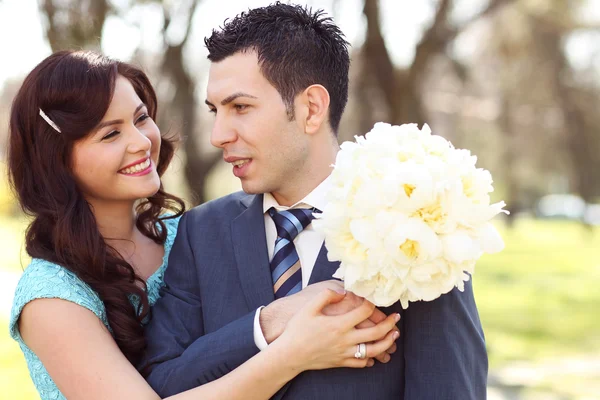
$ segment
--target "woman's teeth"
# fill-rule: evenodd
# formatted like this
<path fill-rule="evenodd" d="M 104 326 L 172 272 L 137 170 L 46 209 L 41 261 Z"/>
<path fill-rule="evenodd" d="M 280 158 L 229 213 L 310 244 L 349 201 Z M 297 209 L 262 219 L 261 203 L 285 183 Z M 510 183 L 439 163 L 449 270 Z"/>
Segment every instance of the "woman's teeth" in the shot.
<path fill-rule="evenodd" d="M 231 163 L 235 166 L 239 166 L 238 167 L 250 161 L 247 159 L 244 160 L 240 160 L 234 161 Z"/>
<path fill-rule="evenodd" d="M 124 169 L 119 172 L 121 172 L 125 174 L 134 174 L 144 170 L 148 168 L 149 167 L 151 162 L 148 158 L 147 160 L 139 164 Z"/>

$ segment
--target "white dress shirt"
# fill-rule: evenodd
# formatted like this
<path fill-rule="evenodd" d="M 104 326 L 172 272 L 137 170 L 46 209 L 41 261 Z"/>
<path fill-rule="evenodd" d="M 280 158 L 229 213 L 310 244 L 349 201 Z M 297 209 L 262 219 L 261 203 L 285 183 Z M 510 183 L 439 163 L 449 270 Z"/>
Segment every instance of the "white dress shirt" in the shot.
<path fill-rule="evenodd" d="M 267 211 L 272 207 L 279 211 L 297 208 L 310 208 L 314 207 L 320 210 L 324 209 L 326 201 L 326 195 L 330 186 L 330 178 L 328 177 L 303 199 L 290 207 L 279 205 L 276 200 L 270 193 L 265 193 L 263 201 L 263 209 L 264 215 L 266 240 L 268 251 L 269 260 L 273 259 L 273 254 L 277 235 L 276 226 Z M 302 273 L 302 288 L 306 287 L 308 283 L 317 258 L 324 241 L 324 235 L 314 230 L 311 223 L 294 239 L 294 244 L 299 257 Z M 265 349 L 268 345 L 263 335 L 259 318 L 262 307 L 257 310 L 254 321 L 254 340 L 257 347 L 261 350 Z"/>

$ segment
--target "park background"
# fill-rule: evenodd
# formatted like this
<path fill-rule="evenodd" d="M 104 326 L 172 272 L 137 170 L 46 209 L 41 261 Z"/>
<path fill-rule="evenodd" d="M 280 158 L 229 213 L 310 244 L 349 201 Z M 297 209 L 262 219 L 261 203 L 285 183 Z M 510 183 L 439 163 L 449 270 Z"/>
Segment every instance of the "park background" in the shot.
<path fill-rule="evenodd" d="M 579 400 L 600 399 L 600 86 L 600 0 L 306 0 L 301 4 L 324 9 L 344 31 L 352 49 L 350 100 L 340 129 L 340 142 L 367 132 L 376 121 L 427 124 L 458 147 L 471 149 L 479 158 L 478 165 L 491 171 L 495 181 L 494 201 L 505 200 L 511 215 L 496 222 L 507 243 L 504 252 L 483 257 L 475 269 L 474 288 L 490 355 L 489 400 Z M 8 334 L 7 323 L 15 287 L 28 259 L 22 243 L 27 221 L 12 197 L 6 181 L 5 152 L 10 104 L 26 73 L 53 51 L 66 48 L 101 50 L 107 55 L 141 65 L 154 82 L 160 102 L 159 127 L 179 131 L 186 139 L 165 179 L 166 188 L 186 199 L 190 207 L 241 188 L 220 156 L 209 144 L 210 116 L 204 102 L 208 63 L 202 39 L 225 20 L 251 7 L 266 5 L 271 1 L 217 0 L 0 0 L 0 325 L 0 397 L 13 400 L 39 399 L 31 382 L 21 351 Z"/>

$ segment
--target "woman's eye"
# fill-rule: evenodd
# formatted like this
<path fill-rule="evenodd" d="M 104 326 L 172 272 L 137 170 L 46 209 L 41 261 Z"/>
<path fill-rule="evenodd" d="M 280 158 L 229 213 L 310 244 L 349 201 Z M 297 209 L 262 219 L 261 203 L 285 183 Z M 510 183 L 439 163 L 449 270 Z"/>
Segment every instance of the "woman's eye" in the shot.
<path fill-rule="evenodd" d="M 136 121 L 135 123 L 138 124 L 136 123 L 142 122 L 148 119 L 149 118 L 151 118 L 146 114 L 142 114 Z"/>
<path fill-rule="evenodd" d="M 243 111 L 248 107 L 247 105 L 239 104 L 235 104 L 234 106 L 237 111 Z"/>
<path fill-rule="evenodd" d="M 119 133 L 120 135 L 120 131 L 116 130 L 114 131 L 112 131 L 103 137 L 102 136 L 102 140 L 107 140 L 116 137 Z"/>

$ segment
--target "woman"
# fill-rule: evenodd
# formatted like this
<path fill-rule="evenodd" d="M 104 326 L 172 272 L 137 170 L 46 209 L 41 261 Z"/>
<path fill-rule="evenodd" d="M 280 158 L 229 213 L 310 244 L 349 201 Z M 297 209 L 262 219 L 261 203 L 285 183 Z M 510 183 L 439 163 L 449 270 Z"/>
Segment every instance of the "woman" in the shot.
<path fill-rule="evenodd" d="M 10 117 L 9 168 L 10 180 L 23 210 L 34 218 L 26 234 L 26 249 L 32 259 L 17 287 L 10 324 L 11 334 L 24 352 L 32 378 L 43 399 L 159 398 L 134 367 L 144 349 L 143 324 L 150 316 L 150 308 L 157 299 L 170 250 L 184 206 L 180 199 L 163 191 L 160 178 L 174 154 L 174 140 L 161 135 L 153 120 L 157 111 L 156 95 L 145 74 L 135 67 L 89 52 L 65 52 L 54 53 L 42 62 L 28 75 L 14 101 Z M 283 334 L 263 351 L 226 376 L 211 383 L 171 397 L 175 399 L 261 399 L 270 397 L 289 380 L 304 370 L 343 367 L 360 368 L 374 364 L 372 358 L 388 349 L 397 337 L 393 328 L 399 316 L 393 315 L 372 328 L 354 329 L 374 311 L 369 301 L 345 315 L 327 317 L 320 312 L 326 305 L 342 300 L 344 294 L 322 289 L 291 321 Z M 366 359 L 353 358 L 358 344 L 369 342 Z M 321 286 L 340 288 L 331 282 Z"/>

